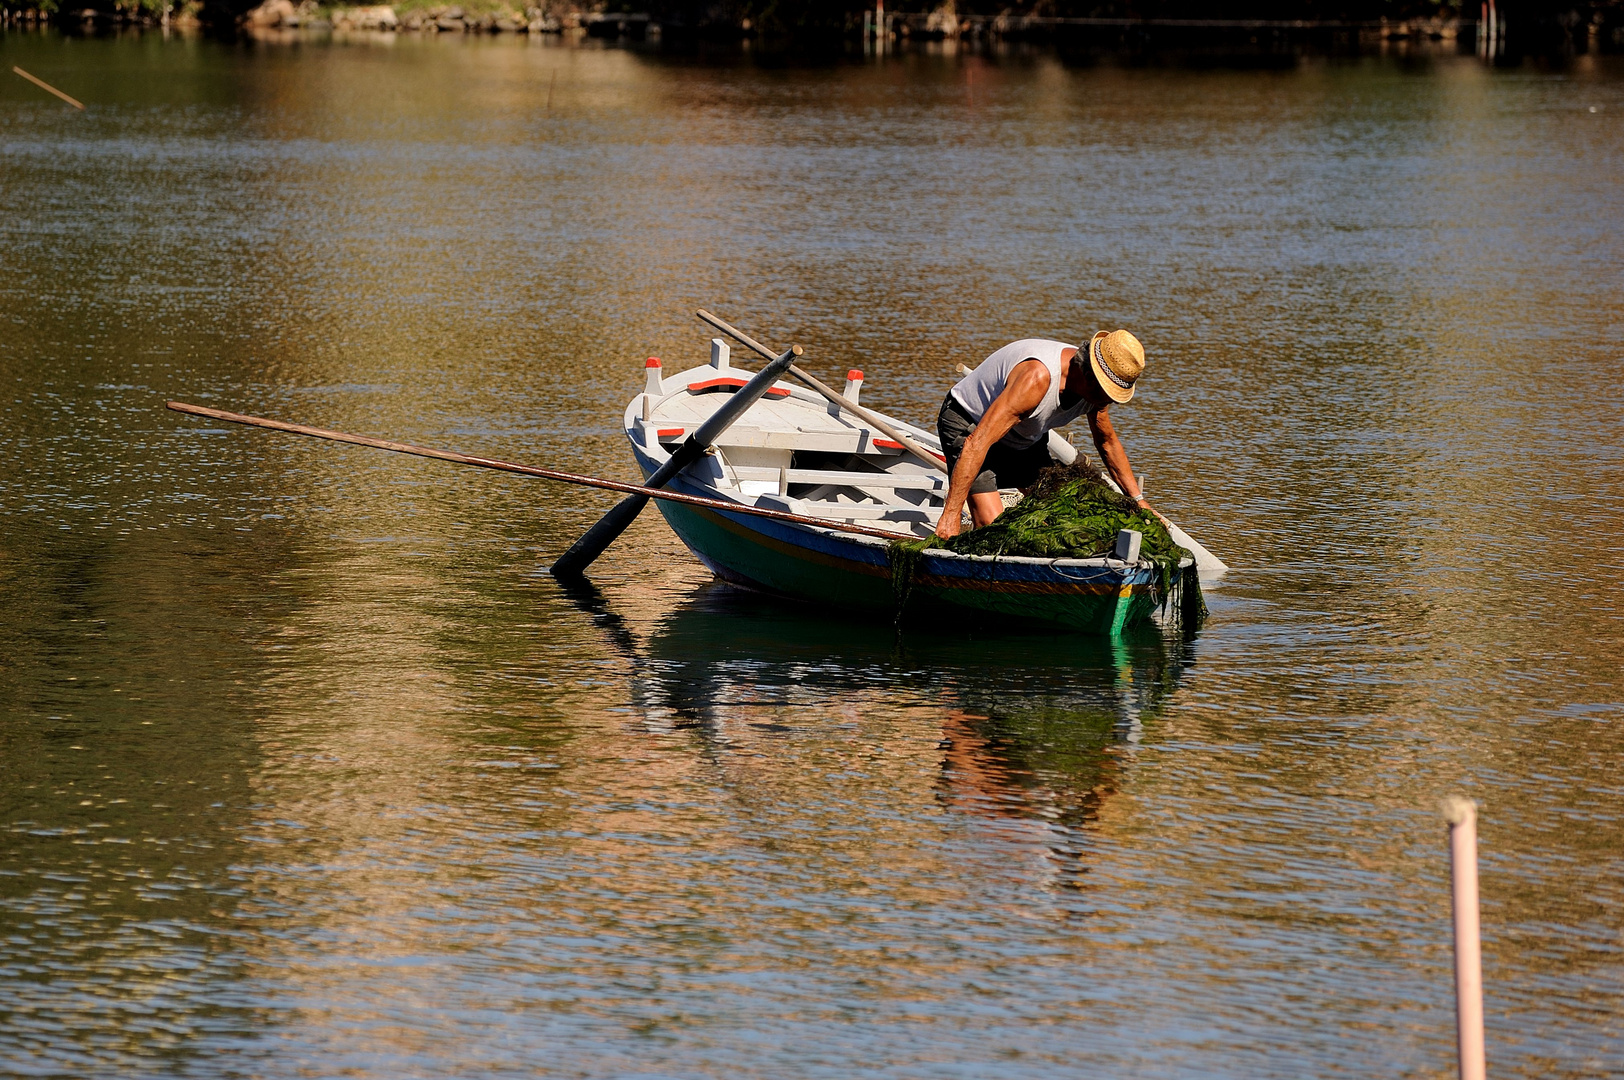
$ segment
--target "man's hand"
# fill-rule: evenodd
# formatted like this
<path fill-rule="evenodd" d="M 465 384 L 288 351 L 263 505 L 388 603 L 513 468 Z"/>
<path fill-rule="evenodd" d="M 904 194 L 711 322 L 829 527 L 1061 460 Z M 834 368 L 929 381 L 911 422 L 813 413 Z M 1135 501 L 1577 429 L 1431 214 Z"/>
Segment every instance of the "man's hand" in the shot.
<path fill-rule="evenodd" d="M 942 539 L 949 539 L 959 534 L 961 530 L 962 518 L 962 512 L 957 512 L 950 515 L 944 509 L 935 531 L 935 536 Z"/>

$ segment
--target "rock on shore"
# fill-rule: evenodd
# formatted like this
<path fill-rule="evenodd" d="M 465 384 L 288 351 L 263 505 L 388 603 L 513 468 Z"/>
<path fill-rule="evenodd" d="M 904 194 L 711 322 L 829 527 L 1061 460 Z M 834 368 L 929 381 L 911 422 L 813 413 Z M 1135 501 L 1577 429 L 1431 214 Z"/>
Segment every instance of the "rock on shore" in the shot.
<path fill-rule="evenodd" d="M 385 30 L 397 29 L 399 21 L 392 6 L 386 5 L 377 5 L 334 10 L 332 21 L 334 29 Z"/>

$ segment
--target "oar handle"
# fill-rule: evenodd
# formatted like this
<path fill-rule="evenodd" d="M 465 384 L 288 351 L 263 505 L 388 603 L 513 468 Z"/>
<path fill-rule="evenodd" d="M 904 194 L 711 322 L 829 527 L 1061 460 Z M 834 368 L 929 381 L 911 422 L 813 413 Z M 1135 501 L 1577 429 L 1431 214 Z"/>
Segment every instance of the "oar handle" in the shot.
<path fill-rule="evenodd" d="M 792 364 L 788 369 L 789 373 L 841 408 L 849 411 L 890 439 L 900 444 L 917 458 L 944 473 L 949 472 L 943 458 L 898 429 L 890 425 L 884 418 L 860 405 L 856 405 L 810 374 Z"/>
<path fill-rule="evenodd" d="M 943 458 L 893 426 L 878 414 L 851 401 L 797 366 L 792 364 L 788 368 L 788 373 L 840 408 L 849 411 L 890 439 L 898 443 L 919 459 L 944 473 L 949 472 Z M 776 355 L 765 346 L 730 324 L 704 309 L 697 309 L 696 316 L 764 356 L 776 359 Z"/>
<path fill-rule="evenodd" d="M 15 73 L 81 111 L 85 109 L 83 103 L 17 66 L 12 69 Z"/>
<path fill-rule="evenodd" d="M 696 309 L 696 316 L 768 359 L 775 359 L 777 354 L 750 336 L 734 327 L 730 324 L 704 309 Z"/>
<path fill-rule="evenodd" d="M 785 371 L 795 371 L 794 360 L 804 354 L 800 345 L 792 345 L 782 353 L 771 357 L 771 361 L 744 385 L 740 388 L 693 433 L 692 440 L 707 449 L 752 405 L 770 391 Z"/>

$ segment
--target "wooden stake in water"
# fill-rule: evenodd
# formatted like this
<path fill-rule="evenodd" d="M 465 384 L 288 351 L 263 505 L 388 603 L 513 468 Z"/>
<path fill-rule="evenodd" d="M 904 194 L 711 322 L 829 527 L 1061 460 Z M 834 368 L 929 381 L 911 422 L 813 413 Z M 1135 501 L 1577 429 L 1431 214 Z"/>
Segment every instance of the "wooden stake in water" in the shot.
<path fill-rule="evenodd" d="M 1456 797 L 1445 800 L 1443 809 L 1450 830 L 1459 1070 L 1460 1080 L 1485 1080 L 1485 1051 L 1482 986 L 1476 828 L 1477 804 L 1472 800 Z"/>

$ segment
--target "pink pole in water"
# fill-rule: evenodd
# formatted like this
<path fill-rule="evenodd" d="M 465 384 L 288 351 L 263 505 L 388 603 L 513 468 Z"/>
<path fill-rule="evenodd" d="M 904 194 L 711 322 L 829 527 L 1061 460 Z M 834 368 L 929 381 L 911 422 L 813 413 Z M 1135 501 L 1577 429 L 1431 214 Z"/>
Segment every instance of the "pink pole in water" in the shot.
<path fill-rule="evenodd" d="M 1460 1080 L 1485 1080 L 1485 1059 L 1476 832 L 1477 804 L 1471 800 L 1457 797 L 1445 800 L 1444 813 L 1449 826 L 1451 853 L 1459 1071 Z"/>

